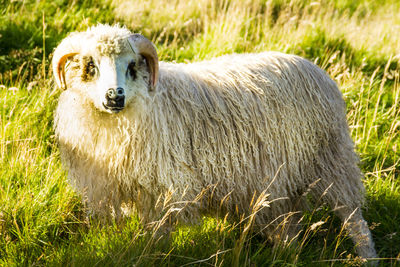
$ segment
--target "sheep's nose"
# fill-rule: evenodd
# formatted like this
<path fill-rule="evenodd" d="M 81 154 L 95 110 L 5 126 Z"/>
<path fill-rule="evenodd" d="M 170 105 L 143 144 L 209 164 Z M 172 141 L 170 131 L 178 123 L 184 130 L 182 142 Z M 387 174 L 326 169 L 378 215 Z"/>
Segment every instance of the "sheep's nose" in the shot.
<path fill-rule="evenodd" d="M 117 100 L 125 96 L 124 91 L 124 89 L 120 87 L 116 88 L 109 88 L 106 93 L 106 99 L 109 100 Z"/>
<path fill-rule="evenodd" d="M 103 105 L 107 110 L 111 110 L 113 112 L 118 112 L 124 108 L 125 102 L 125 93 L 123 88 L 119 87 L 117 88 L 109 88 L 106 92 L 105 98 L 106 100 L 103 104 Z"/>

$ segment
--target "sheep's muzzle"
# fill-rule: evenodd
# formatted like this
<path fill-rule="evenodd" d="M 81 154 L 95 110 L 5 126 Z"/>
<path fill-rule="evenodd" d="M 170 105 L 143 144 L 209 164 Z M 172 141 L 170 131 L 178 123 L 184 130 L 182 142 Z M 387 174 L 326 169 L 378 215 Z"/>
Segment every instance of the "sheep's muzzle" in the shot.
<path fill-rule="evenodd" d="M 106 93 L 105 97 L 106 101 L 104 102 L 103 103 L 103 107 L 107 110 L 113 113 L 117 113 L 121 111 L 124 107 L 125 103 L 125 92 L 123 88 L 119 87 L 117 88 L 109 88 Z"/>

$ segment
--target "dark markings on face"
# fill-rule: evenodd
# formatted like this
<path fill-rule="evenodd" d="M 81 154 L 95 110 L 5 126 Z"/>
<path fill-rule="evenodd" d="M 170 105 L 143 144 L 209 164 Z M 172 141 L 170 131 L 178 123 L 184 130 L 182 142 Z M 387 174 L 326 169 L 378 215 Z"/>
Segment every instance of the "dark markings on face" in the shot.
<path fill-rule="evenodd" d="M 133 80 L 137 79 L 136 78 L 136 72 L 135 65 L 135 61 L 132 60 L 128 65 L 127 69 L 126 73 L 127 71 L 127 76 L 129 73 L 129 75 L 132 79 Z"/>
<path fill-rule="evenodd" d="M 82 81 L 90 81 L 94 79 L 96 74 L 96 67 L 93 58 L 89 56 L 83 56 L 81 62 L 81 69 L 82 73 L 81 78 L 82 76 Z"/>

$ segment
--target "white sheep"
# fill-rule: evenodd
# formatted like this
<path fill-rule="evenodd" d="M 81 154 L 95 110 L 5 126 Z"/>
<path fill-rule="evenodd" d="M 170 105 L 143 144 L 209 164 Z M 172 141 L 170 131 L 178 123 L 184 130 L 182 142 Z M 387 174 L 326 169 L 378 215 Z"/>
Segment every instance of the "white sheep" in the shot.
<path fill-rule="evenodd" d="M 55 116 L 55 131 L 59 142 L 62 160 L 67 167 L 69 180 L 83 195 L 91 211 L 101 216 L 109 214 L 120 217 L 121 205 L 132 205 L 145 223 L 159 218 L 164 207 L 159 203 L 170 203 L 171 207 L 184 208 L 175 216 L 185 222 L 191 222 L 199 218 L 202 213 L 221 209 L 229 213 L 250 214 L 254 197 L 264 194 L 270 200 L 269 207 L 261 207 L 254 223 L 271 231 L 271 225 L 287 221 L 291 224 L 305 205 L 304 194 L 308 189 L 314 200 L 322 199 L 332 207 L 346 226 L 360 256 L 367 258 L 376 257 L 371 234 L 361 212 L 364 189 L 358 164 L 359 160 L 354 151 L 345 115 L 345 104 L 336 84 L 324 72 L 311 62 L 297 56 L 273 52 L 254 54 L 227 55 L 207 61 L 189 64 L 159 63 L 154 45 L 144 37 L 119 26 L 98 25 L 80 33 L 73 33 L 63 40 L 54 52 L 53 69 L 57 85 L 65 90 L 61 94 Z M 294 226 L 289 226 L 288 234 L 293 235 Z"/>

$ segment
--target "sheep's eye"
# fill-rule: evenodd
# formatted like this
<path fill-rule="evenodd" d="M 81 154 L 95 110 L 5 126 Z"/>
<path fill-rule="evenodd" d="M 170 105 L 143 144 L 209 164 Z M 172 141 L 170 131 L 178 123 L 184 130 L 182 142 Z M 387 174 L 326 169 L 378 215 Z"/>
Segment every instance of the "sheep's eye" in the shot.
<path fill-rule="evenodd" d="M 93 80 L 97 72 L 97 69 L 93 59 L 90 57 L 83 57 L 82 62 L 82 80 L 84 81 L 88 81 Z"/>
<path fill-rule="evenodd" d="M 96 68 L 94 63 L 95 62 L 92 61 L 88 62 L 87 67 L 87 74 L 90 76 L 94 76 L 96 72 Z"/>
<path fill-rule="evenodd" d="M 133 61 L 131 61 L 128 65 L 127 69 L 127 73 L 130 75 L 133 80 L 137 78 L 136 77 L 135 62 Z"/>

